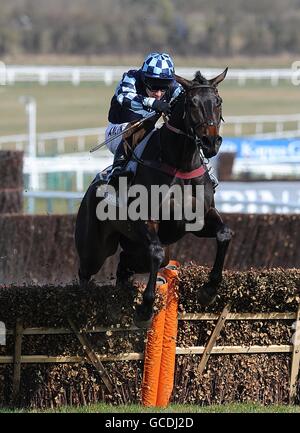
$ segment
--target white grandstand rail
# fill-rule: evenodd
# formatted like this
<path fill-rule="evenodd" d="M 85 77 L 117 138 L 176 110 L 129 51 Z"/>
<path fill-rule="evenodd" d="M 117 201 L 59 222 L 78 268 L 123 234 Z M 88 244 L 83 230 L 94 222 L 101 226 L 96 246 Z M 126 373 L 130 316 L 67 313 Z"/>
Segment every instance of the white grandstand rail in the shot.
<path fill-rule="evenodd" d="M 6 65 L 6 80 L 7 84 L 12 85 L 17 82 L 37 82 L 42 85 L 46 85 L 50 82 L 68 82 L 78 86 L 81 82 L 102 82 L 107 85 L 111 85 L 112 83 L 120 80 L 124 71 L 138 68 L 138 66 L 119 66 L 117 67 L 109 66 L 36 66 Z M 272 85 L 278 85 L 280 79 L 292 81 L 293 73 L 292 68 L 268 69 L 238 69 L 229 69 L 226 80 L 237 80 L 239 85 L 244 85 L 247 80 L 270 80 Z M 187 78 L 192 78 L 199 66 L 187 68 L 176 68 L 176 73 Z M 221 72 L 221 68 L 201 68 L 201 72 L 209 78 L 218 74 Z"/>
<path fill-rule="evenodd" d="M 76 207 L 82 199 L 84 194 L 83 192 L 77 192 L 55 191 L 23 191 L 24 198 L 28 198 L 28 213 L 32 214 L 35 213 L 36 205 L 36 200 L 41 199 L 46 200 L 46 207 L 47 213 L 51 214 L 54 208 L 53 203 L 54 200 L 63 200 L 67 201 L 67 205 L 68 213 L 73 213 L 76 211 Z"/>
<path fill-rule="evenodd" d="M 110 155 L 102 153 L 101 157 L 91 156 L 88 154 L 72 156 L 62 156 L 38 158 L 24 157 L 24 164 L 23 173 L 30 176 L 35 176 L 37 179 L 38 185 L 35 190 L 41 189 L 40 184 L 40 175 L 45 175 L 51 173 L 73 173 L 76 177 L 76 191 L 84 191 L 84 174 L 91 174 L 95 175 L 110 165 L 111 165 L 113 157 Z"/>

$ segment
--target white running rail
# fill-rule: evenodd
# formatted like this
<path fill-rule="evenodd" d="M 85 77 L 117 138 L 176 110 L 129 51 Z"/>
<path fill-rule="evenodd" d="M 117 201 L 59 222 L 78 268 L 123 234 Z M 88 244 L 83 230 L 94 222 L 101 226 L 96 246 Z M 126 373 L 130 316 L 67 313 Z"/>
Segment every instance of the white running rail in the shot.
<path fill-rule="evenodd" d="M 226 123 L 222 125 L 221 134 L 226 135 L 226 129 L 233 126 L 234 136 L 241 136 L 245 125 L 251 125 L 255 126 L 255 136 L 263 138 L 279 138 L 296 137 L 300 135 L 300 114 L 292 114 L 290 115 L 270 115 L 248 116 L 226 116 Z M 99 141 L 104 141 L 105 126 L 97 128 L 90 128 L 74 130 L 56 131 L 37 134 L 37 155 L 42 156 L 48 154 L 62 154 L 68 152 L 74 153 L 87 151 L 87 143 L 95 145 Z M 27 150 L 28 146 L 28 135 L 22 134 L 18 135 L 0 136 L 0 150 L 3 149 Z M 274 132 L 264 133 L 264 125 L 274 124 Z M 293 129 L 288 130 L 289 124 Z M 69 147 L 67 149 L 67 143 L 69 143 Z"/>
<path fill-rule="evenodd" d="M 243 133 L 243 126 L 250 125 L 255 125 L 255 135 L 258 135 L 264 133 L 264 127 L 266 124 L 270 124 L 274 125 L 274 130 L 271 134 L 277 134 L 279 135 L 286 130 L 288 124 L 292 124 L 293 128 L 296 126 L 299 135 L 300 127 L 300 113 L 295 114 L 271 115 L 258 115 L 236 116 L 225 116 L 225 123 L 221 124 L 221 133 L 226 131 L 227 126 L 234 126 L 234 136 L 241 136 Z"/>
<path fill-rule="evenodd" d="M 73 153 L 86 151 L 86 141 L 89 139 L 93 140 L 93 145 L 97 144 L 97 141 L 104 139 L 105 127 L 98 128 L 92 128 L 73 130 L 68 130 L 40 133 L 37 134 L 37 154 L 41 156 L 50 152 L 56 154 L 66 153 L 66 143 L 71 140 L 72 144 L 71 149 Z M 5 148 L 6 150 L 11 147 L 17 150 L 26 150 L 28 142 L 28 135 L 25 134 L 18 135 L 0 136 L 0 150 Z"/>
<path fill-rule="evenodd" d="M 120 66 L 116 67 L 110 66 L 33 66 L 11 65 L 6 65 L 6 83 L 11 86 L 17 82 L 36 82 L 42 85 L 46 85 L 50 82 L 68 82 L 74 85 L 78 85 L 82 82 L 102 82 L 106 85 L 110 85 L 114 82 L 119 81 L 125 71 L 134 68 L 138 66 Z M 226 79 L 233 80 L 237 80 L 239 85 L 245 85 L 247 80 L 269 80 L 273 86 L 278 85 L 279 81 L 283 79 L 291 82 L 294 72 L 292 68 L 268 69 L 229 69 Z M 176 73 L 186 78 L 192 78 L 197 70 L 201 69 L 202 73 L 209 78 L 218 74 L 223 70 L 220 68 L 202 68 L 201 64 L 197 66 L 188 68 L 176 68 Z"/>

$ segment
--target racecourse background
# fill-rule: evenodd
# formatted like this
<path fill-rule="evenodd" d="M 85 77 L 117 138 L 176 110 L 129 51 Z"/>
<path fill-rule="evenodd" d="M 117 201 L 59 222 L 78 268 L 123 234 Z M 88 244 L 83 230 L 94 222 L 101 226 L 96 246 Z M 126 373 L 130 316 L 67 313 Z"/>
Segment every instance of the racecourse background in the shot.
<path fill-rule="evenodd" d="M 106 85 L 100 82 L 82 82 L 76 86 L 71 83 L 50 83 L 43 85 L 36 83 L 17 83 L 0 87 L 0 137 L 27 133 L 27 121 L 23 106 L 20 102 L 21 97 L 25 95 L 33 97 L 37 104 L 37 133 L 87 128 L 98 128 L 106 125 L 109 106 L 116 84 Z M 220 87 L 220 93 L 223 99 L 224 136 L 231 136 L 236 134 L 235 124 L 226 124 L 226 120 L 231 116 L 290 115 L 299 114 L 299 100 L 298 87 L 294 86 L 291 81 L 279 79 L 275 86 L 270 79 L 264 80 L 257 80 L 249 79 L 244 83 L 240 83 L 236 80 L 225 80 Z M 70 173 L 53 173 L 48 175 L 45 183 L 46 189 L 70 191 L 77 190 L 74 176 Z M 78 147 L 74 138 L 65 140 L 63 152 L 76 154 Z M 203 63 L 202 59 L 193 59 L 195 72 L 200 67 L 217 67 L 216 62 Z M 89 155 L 89 149 L 95 145 L 96 137 L 86 137 L 83 150 Z M 242 135 L 255 134 L 255 124 L 243 124 Z M 57 142 L 47 142 L 47 154 L 50 156 L 55 154 L 57 149 Z M 290 130 L 299 130 L 299 121 L 295 121 L 283 126 Z M 275 128 L 274 122 L 264 123 L 264 132 L 273 132 Z M 53 210 L 61 212 L 65 210 L 65 203 L 56 201 Z M 36 211 L 45 212 L 45 202 L 36 200 Z M 230 69 L 231 63 L 222 58 L 219 65 L 219 71 L 228 64 Z M 83 177 L 84 187 L 79 189 L 86 188 L 93 175 Z M 245 60 L 239 64 L 235 59 L 232 66 L 238 68 L 247 64 Z M 280 66 L 287 68 L 292 60 L 292 58 L 285 62 L 281 62 Z M 11 144 L 3 145 L 3 149 L 14 149 Z M 192 60 L 186 59 L 186 65 L 192 66 Z M 112 64 L 116 64 L 116 60 L 110 59 Z M 136 61 L 132 65 L 138 64 L 138 59 L 131 59 Z M 267 67 L 277 65 L 275 61 Z M 181 59 L 178 65 L 183 65 Z M 83 64 L 79 60 L 78 65 Z"/>
<path fill-rule="evenodd" d="M 43 132 L 98 127 L 106 125 L 110 100 L 114 92 L 116 83 L 109 86 L 99 83 L 82 83 L 78 86 L 65 83 L 51 83 L 45 86 L 35 83 L 18 83 L 11 86 L 0 86 L 0 136 L 26 133 L 26 118 L 23 107 L 20 102 L 20 96 L 29 95 L 35 98 L 37 103 L 37 132 Z M 223 99 L 223 114 L 226 123 L 226 116 L 241 115 L 286 114 L 295 114 L 299 112 L 299 88 L 287 81 L 280 80 L 277 86 L 273 86 L 269 80 L 260 81 L 248 80 L 244 86 L 239 86 L 236 81 L 225 80 L 220 87 L 220 93 Z M 243 128 L 243 134 L 251 133 L 251 129 Z M 266 126 L 266 132 L 272 131 L 272 126 Z M 220 65 L 220 72 L 225 65 Z M 228 134 L 235 132 L 229 129 Z M 195 71 L 200 68 L 195 65 Z"/>

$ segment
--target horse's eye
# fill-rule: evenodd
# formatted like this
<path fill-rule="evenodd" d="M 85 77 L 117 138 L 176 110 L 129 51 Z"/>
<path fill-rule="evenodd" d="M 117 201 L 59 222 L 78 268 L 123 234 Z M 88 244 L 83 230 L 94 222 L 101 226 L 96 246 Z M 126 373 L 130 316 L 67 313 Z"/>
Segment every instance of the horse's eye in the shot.
<path fill-rule="evenodd" d="M 198 99 L 195 95 L 191 100 L 191 105 L 194 106 L 198 106 L 199 104 L 199 97 Z"/>

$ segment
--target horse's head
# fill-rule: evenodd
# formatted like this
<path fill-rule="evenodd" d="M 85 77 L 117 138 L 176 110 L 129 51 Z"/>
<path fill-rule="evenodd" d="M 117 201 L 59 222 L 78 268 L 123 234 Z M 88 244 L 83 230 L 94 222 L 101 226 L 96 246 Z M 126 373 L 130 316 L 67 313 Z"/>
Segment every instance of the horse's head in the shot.
<path fill-rule="evenodd" d="M 198 71 L 192 81 L 188 80 L 176 75 L 175 76 L 176 81 L 182 85 L 185 91 L 185 113 L 184 111 L 186 129 L 189 135 L 195 138 L 195 141 L 199 144 L 203 151 L 205 157 L 210 158 L 217 154 L 223 139 L 219 134 L 219 130 L 222 117 L 222 100 L 218 93 L 217 87 L 219 83 L 223 81 L 227 73 L 228 68 L 226 68 L 223 73 L 212 79 L 208 80 Z"/>

